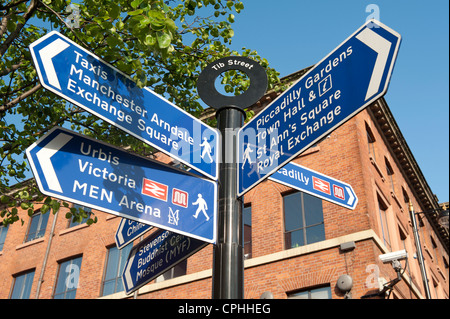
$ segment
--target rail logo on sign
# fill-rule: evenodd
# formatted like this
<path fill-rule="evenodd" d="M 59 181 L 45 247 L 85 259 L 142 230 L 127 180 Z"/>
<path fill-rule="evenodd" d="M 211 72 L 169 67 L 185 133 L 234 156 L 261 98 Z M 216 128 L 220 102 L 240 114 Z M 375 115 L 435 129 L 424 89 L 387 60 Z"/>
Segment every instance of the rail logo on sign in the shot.
<path fill-rule="evenodd" d="M 166 201 L 167 203 L 168 191 L 168 186 L 146 178 L 143 178 L 143 181 L 142 194 L 161 200 Z"/>
<path fill-rule="evenodd" d="M 365 24 L 282 93 L 269 105 L 255 116 L 245 126 L 240 129 L 237 135 L 237 158 L 240 164 L 238 168 L 238 195 L 241 196 L 313 145 L 336 129 L 386 93 L 401 40 L 400 35 L 378 21 L 371 20 Z M 324 191 L 327 195 L 331 193 L 331 189 Z"/>
<path fill-rule="evenodd" d="M 320 191 L 329 195 L 331 194 L 330 189 L 330 183 L 327 182 L 314 176 L 313 177 L 313 188 L 316 190 Z"/>
<path fill-rule="evenodd" d="M 41 192 L 47 195 L 94 209 L 181 234 L 211 243 L 216 243 L 217 189 L 217 183 L 150 159 L 132 154 L 108 144 L 81 135 L 56 126 L 26 150 L 28 159 Z M 196 218 L 200 211 L 206 218 Z M 122 235 L 121 243 L 126 241 L 126 236 Z"/>
<path fill-rule="evenodd" d="M 354 191 L 350 185 L 342 181 L 340 181 L 326 175 L 317 172 L 292 162 L 290 162 L 273 174 L 269 179 L 293 188 L 336 204 L 354 210 L 357 204 L 358 199 Z"/>

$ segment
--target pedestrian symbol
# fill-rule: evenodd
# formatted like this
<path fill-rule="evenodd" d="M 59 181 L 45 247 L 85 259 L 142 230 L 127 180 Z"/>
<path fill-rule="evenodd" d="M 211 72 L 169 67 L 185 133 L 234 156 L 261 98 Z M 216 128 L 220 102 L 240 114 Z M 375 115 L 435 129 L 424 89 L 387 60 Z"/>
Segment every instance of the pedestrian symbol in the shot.
<path fill-rule="evenodd" d="M 242 169 L 243 169 L 246 162 L 248 161 L 250 165 L 252 163 L 250 155 L 253 151 L 250 145 L 247 145 L 247 146 L 243 154 L 243 160 Z"/>
<path fill-rule="evenodd" d="M 209 221 L 209 217 L 206 212 L 207 208 L 208 209 L 206 201 L 203 198 L 201 194 L 198 194 L 198 198 L 197 199 L 193 204 L 194 205 L 198 205 L 195 215 L 192 216 L 195 218 L 197 218 L 199 213 L 202 212 L 205 216 L 207 221 Z"/>
<path fill-rule="evenodd" d="M 212 162 L 213 160 L 212 155 L 211 157 L 211 153 L 212 151 L 211 146 L 207 140 L 206 136 L 205 138 L 204 136 L 203 141 L 200 145 L 201 148 L 202 146 L 202 152 L 201 157 L 204 161 L 205 154 L 206 155 L 209 157 L 209 161 Z"/>

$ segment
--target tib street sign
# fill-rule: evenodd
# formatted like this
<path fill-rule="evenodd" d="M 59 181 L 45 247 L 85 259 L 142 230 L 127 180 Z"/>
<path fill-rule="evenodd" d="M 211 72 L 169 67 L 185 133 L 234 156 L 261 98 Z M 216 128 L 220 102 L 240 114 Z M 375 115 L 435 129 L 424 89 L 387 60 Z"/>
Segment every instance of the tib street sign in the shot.
<path fill-rule="evenodd" d="M 122 277 L 126 293 L 129 294 L 151 281 L 207 245 L 205 242 L 179 234 L 163 230 L 158 230 L 150 235 L 131 250 L 129 257 L 123 271 Z"/>
<path fill-rule="evenodd" d="M 238 132 L 238 191 L 241 195 L 275 172 L 281 167 L 386 93 L 401 40 L 399 34 L 377 21 L 371 20 L 360 28 L 274 101 L 256 116 Z"/>
<path fill-rule="evenodd" d="M 53 31 L 31 44 L 30 49 L 41 84 L 47 89 L 139 139 L 211 178 L 217 181 L 218 175 L 218 132 L 183 110 L 147 88 L 141 89 L 125 74 L 57 32 Z"/>
<path fill-rule="evenodd" d="M 216 240 L 217 184 L 213 181 L 202 178 L 146 158 L 134 155 L 105 143 L 94 140 L 62 128 L 55 127 L 26 150 L 27 156 L 41 192 L 50 196 L 147 224 L 196 238 L 213 244 Z"/>
<path fill-rule="evenodd" d="M 302 166 L 292 162 L 287 164 L 269 177 L 269 179 L 304 192 L 352 210 L 357 206 L 358 199 L 351 185 Z"/>

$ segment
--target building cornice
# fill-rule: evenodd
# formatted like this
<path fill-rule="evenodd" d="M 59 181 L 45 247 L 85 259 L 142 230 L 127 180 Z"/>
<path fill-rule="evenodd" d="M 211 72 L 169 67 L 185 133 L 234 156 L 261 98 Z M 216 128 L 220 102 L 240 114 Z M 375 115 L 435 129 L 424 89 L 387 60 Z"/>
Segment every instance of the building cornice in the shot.
<path fill-rule="evenodd" d="M 389 147 L 403 173 L 404 176 L 420 205 L 420 209 L 416 208 L 417 212 L 434 210 L 438 211 L 441 208 L 437 198 L 433 193 L 426 180 L 408 145 L 401 132 L 384 98 L 380 98 L 368 107 L 369 114 L 371 115 L 386 143 Z M 436 211 L 436 213 L 425 214 L 448 254 L 449 248 L 449 230 L 441 226 L 438 221 L 439 215 Z"/>

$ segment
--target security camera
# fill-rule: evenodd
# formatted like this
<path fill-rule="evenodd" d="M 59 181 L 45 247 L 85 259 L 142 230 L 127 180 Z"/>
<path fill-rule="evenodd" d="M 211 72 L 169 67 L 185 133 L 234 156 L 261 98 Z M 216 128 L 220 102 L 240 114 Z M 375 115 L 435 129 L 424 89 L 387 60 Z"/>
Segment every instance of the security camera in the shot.
<path fill-rule="evenodd" d="M 406 250 L 399 250 L 401 251 L 397 251 L 381 255 L 379 255 L 380 260 L 384 263 L 387 263 L 392 262 L 396 260 L 398 261 L 404 259 L 406 259 L 408 256 Z"/>

